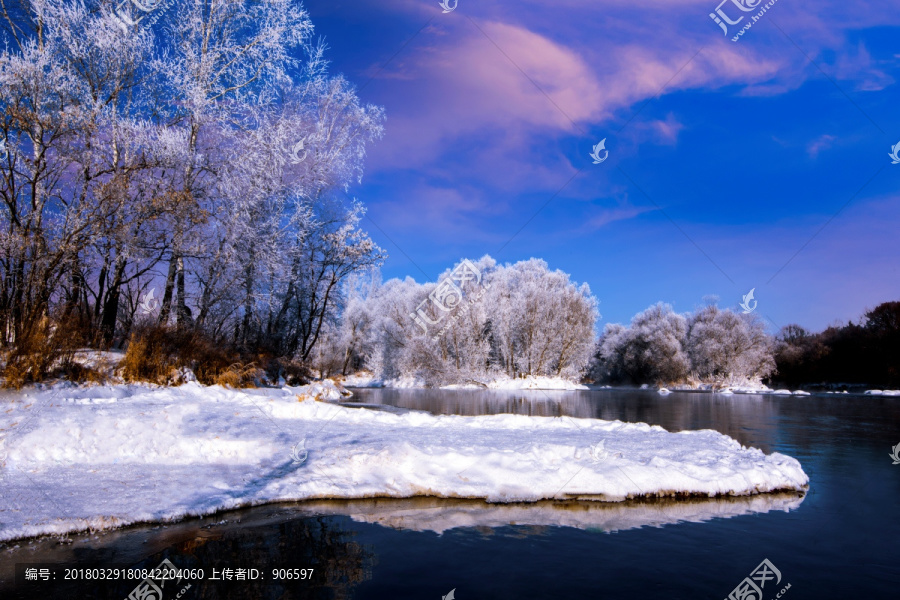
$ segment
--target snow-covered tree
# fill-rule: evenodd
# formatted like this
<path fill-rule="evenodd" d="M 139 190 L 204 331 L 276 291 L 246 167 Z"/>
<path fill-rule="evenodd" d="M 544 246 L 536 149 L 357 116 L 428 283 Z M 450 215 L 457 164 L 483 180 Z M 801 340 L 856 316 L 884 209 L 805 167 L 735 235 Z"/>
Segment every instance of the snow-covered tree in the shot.
<path fill-rule="evenodd" d="M 675 313 L 669 304 L 657 303 L 634 317 L 627 335 L 623 336 L 624 346 L 619 349 L 623 354 L 622 360 L 626 372 L 634 382 L 654 382 L 661 383 L 677 381 L 687 376 L 690 366 L 689 361 L 683 347 L 687 331 L 687 319 L 682 315 Z"/>
<path fill-rule="evenodd" d="M 418 284 L 411 279 L 388 281 L 367 300 L 372 321 L 367 367 L 385 378 L 412 377 L 434 385 L 483 381 L 504 375 L 512 377 L 527 375 L 556 376 L 577 379 L 582 375 L 590 359 L 593 343 L 597 302 L 586 285 L 579 286 L 569 281 L 568 274 L 550 270 L 544 261 L 533 259 L 510 265 L 497 266 L 491 257 L 485 256 L 471 263 L 480 275 L 480 280 L 469 279 L 462 283 L 462 296 L 446 283 L 455 269 L 449 269 L 440 276 L 437 283 Z M 432 293 L 439 294 L 450 289 L 443 304 L 430 301 Z"/>
<path fill-rule="evenodd" d="M 684 316 L 674 313 L 669 305 L 659 303 L 636 315 L 629 327 L 617 324 L 607 326 L 597 345 L 592 375 L 595 379 L 616 382 L 649 383 L 672 383 L 686 380 L 690 374 L 702 380 L 712 382 L 733 382 L 763 379 L 774 371 L 773 343 L 760 320 L 754 317 L 720 309 L 714 304 L 709 304 L 693 315 Z"/>
<path fill-rule="evenodd" d="M 308 359 L 328 323 L 334 319 L 344 278 L 379 263 L 384 255 L 358 226 L 364 209 L 358 202 L 336 200 L 361 175 L 367 145 L 382 134 L 384 110 L 361 103 L 351 83 L 327 73 L 322 46 L 312 44 L 313 25 L 300 4 L 289 0 L 176 0 L 151 18 L 125 28 L 108 1 L 24 0 L 15 19 L 3 20 L 7 45 L 0 55 L 0 138 L 5 146 L 0 151 L 0 224 L 0 319 L 4 344 L 14 344 L 35 323 L 52 316 L 101 330 L 107 342 L 128 336 L 141 295 L 161 284 L 157 322 L 196 330 L 248 350 L 275 343 L 275 351 Z"/>
<path fill-rule="evenodd" d="M 701 379 L 726 380 L 760 379 L 771 374 L 775 368 L 773 343 L 762 322 L 753 315 L 738 314 L 730 310 L 721 310 L 715 305 L 709 305 L 698 311 L 690 320 L 686 346 L 693 370 Z"/>

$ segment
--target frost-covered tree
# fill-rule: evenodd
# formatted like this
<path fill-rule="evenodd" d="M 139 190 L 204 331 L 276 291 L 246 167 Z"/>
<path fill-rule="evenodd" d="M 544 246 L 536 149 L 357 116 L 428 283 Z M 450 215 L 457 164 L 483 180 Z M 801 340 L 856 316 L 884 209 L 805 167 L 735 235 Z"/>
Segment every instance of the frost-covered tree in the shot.
<path fill-rule="evenodd" d="M 675 314 L 670 306 L 660 303 L 633 317 L 630 328 L 617 324 L 607 326 L 597 345 L 592 374 L 594 379 L 615 382 L 650 383 L 672 383 L 686 380 L 690 374 L 704 381 L 715 382 L 730 382 L 763 379 L 774 371 L 773 344 L 762 323 L 754 317 L 720 309 L 714 304 L 709 304 L 693 315 L 686 316 Z"/>
<path fill-rule="evenodd" d="M 682 315 L 675 313 L 669 304 L 659 303 L 634 316 L 627 332 L 616 331 L 603 350 L 603 356 L 618 355 L 613 362 L 621 361 L 621 367 L 631 380 L 637 383 L 652 382 L 656 383 L 675 382 L 687 376 L 690 366 L 688 358 L 683 347 L 687 331 L 687 319 Z"/>
<path fill-rule="evenodd" d="M 15 344 L 34 324 L 55 316 L 68 325 L 78 321 L 102 332 L 105 340 L 124 339 L 135 321 L 140 295 L 162 287 L 149 306 L 159 301 L 156 322 L 195 330 L 248 351 L 263 346 L 307 361 L 328 323 L 334 320 L 343 278 L 380 262 L 384 255 L 358 226 L 364 209 L 358 202 L 335 200 L 361 175 L 367 144 L 382 134 L 384 110 L 360 102 L 352 85 L 341 77 L 328 75 L 321 45 L 312 44 L 312 23 L 300 4 L 289 0 L 176 0 L 152 18 L 124 28 L 107 1 L 24 0 L 4 22 L 7 45 L 0 55 L 0 141 L 0 212 L 0 319 L 4 344 Z"/>
<path fill-rule="evenodd" d="M 709 305 L 697 312 L 690 321 L 686 344 L 693 371 L 702 379 L 725 380 L 761 379 L 770 375 L 775 368 L 773 343 L 760 320 L 753 315 L 738 314 L 728 309 L 722 310 L 714 305 Z"/>
<path fill-rule="evenodd" d="M 611 382 L 618 383 L 630 381 L 630 376 L 626 369 L 625 360 L 625 348 L 628 341 L 629 327 L 619 323 L 609 323 L 605 326 L 596 346 L 590 369 L 590 378 L 595 381 Z"/>
<path fill-rule="evenodd" d="M 491 336 L 497 360 L 508 376 L 529 375 L 543 375 L 576 378 L 580 376 L 590 358 L 594 326 L 598 317 L 596 301 L 587 285 L 577 286 L 569 281 L 569 275 L 559 271 L 550 271 L 546 262 L 537 258 L 496 269 L 487 280 L 492 284 L 487 296 L 487 305 L 491 307 L 489 316 Z"/>
<path fill-rule="evenodd" d="M 498 266 L 491 257 L 486 256 L 472 263 L 480 275 L 480 281 L 466 280 L 462 285 L 462 295 L 445 285 L 454 269 L 449 269 L 440 275 L 436 283 L 418 284 L 411 279 L 388 281 L 367 299 L 367 313 L 372 316 L 365 365 L 384 378 L 412 377 L 433 385 L 479 382 L 503 376 L 543 375 L 577 379 L 582 375 L 590 359 L 598 304 L 587 286 L 573 284 L 566 273 L 550 270 L 544 261 L 533 259 L 510 265 Z M 432 294 L 443 294 L 447 289 L 451 291 L 439 304 L 430 299 Z"/>

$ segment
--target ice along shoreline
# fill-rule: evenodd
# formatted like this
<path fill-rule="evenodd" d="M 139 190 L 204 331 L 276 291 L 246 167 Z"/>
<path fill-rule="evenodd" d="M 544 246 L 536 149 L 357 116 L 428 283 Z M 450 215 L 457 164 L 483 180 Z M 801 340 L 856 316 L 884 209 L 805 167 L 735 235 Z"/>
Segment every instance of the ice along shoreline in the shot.
<path fill-rule="evenodd" d="M 806 491 L 810 480 L 796 459 L 777 453 L 766 455 L 713 430 L 672 432 L 642 423 L 502 414 L 476 417 L 419 413 L 398 414 L 347 407 L 311 399 L 337 399 L 341 393 L 322 383 L 316 387 L 238 390 L 193 383 L 171 388 L 136 385 L 85 387 L 60 386 L 22 397 L 2 419 L 5 458 L 0 456 L 5 495 L 0 500 L 0 540 L 112 528 L 143 522 L 167 522 L 226 510 L 275 502 L 322 499 L 405 498 L 421 496 L 480 499 L 495 503 L 535 502 L 550 499 L 617 502 L 631 498 L 681 496 L 743 496 L 776 491 Z M 303 461 L 294 450 L 303 439 Z"/>

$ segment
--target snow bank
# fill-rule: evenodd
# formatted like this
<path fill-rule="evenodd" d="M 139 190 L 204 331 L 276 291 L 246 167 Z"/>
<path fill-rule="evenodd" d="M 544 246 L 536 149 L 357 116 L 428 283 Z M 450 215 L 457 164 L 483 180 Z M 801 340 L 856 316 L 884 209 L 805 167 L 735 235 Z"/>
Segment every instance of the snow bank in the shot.
<path fill-rule="evenodd" d="M 360 372 L 343 377 L 341 381 L 342 385 L 346 387 L 365 388 L 379 388 L 384 387 L 384 382 L 377 378 L 372 373 L 366 372 Z"/>
<path fill-rule="evenodd" d="M 404 376 L 399 378 L 384 381 L 384 387 L 397 388 L 403 389 L 422 388 L 426 387 L 425 381 L 408 376 Z"/>
<path fill-rule="evenodd" d="M 587 390 L 592 388 L 561 378 L 539 377 L 528 376 L 530 377 L 516 379 L 506 378 L 489 381 L 485 383 L 469 383 L 444 385 L 439 388 L 445 390 L 462 390 L 485 389 L 508 390 Z M 345 387 L 358 388 L 380 388 L 385 387 L 403 389 L 423 389 L 427 387 L 426 381 L 407 376 L 383 381 L 371 374 L 355 374 L 344 378 L 340 381 Z M 594 386 L 594 388 L 612 388 L 612 386 Z"/>
<path fill-rule="evenodd" d="M 763 383 L 759 378 L 737 377 L 725 377 L 713 382 L 696 382 L 678 384 L 672 388 L 679 391 L 711 391 L 716 393 L 727 394 L 739 393 L 743 394 L 766 393 L 771 393 L 772 389 Z"/>
<path fill-rule="evenodd" d="M 527 376 L 529 377 L 513 379 L 506 377 L 484 382 L 473 382 L 441 386 L 440 389 L 450 390 L 467 389 L 525 390 L 588 390 L 588 386 L 582 385 L 559 377 L 543 377 Z M 408 376 L 382 381 L 369 372 L 361 372 L 343 378 L 341 382 L 346 387 L 366 388 L 375 387 L 385 387 L 403 389 L 422 389 L 427 387 L 425 381 Z"/>
<path fill-rule="evenodd" d="M 541 377 L 529 376 L 525 378 L 508 379 L 508 378 L 498 379 L 487 383 L 487 387 L 491 389 L 504 390 L 587 390 L 590 389 L 585 385 L 578 384 L 562 378 L 556 377 Z"/>
<path fill-rule="evenodd" d="M 296 395 L 301 400 L 329 401 L 338 400 L 352 396 L 352 393 L 331 379 L 326 379 L 320 382 L 316 382 L 303 386 L 284 386 L 283 389 Z"/>
<path fill-rule="evenodd" d="M 493 502 L 532 502 L 545 499 L 622 500 L 636 496 L 699 495 L 743 495 L 805 488 L 809 480 L 796 459 L 776 453 L 768 455 L 712 430 L 671 433 L 657 426 L 586 419 L 535 417 L 508 414 L 472 417 L 372 411 L 297 398 L 315 395 L 314 385 L 301 388 L 235 390 L 193 383 L 175 388 L 133 385 L 58 388 L 18 395 L 0 417 L 0 490 L 0 540 L 93 528 L 102 529 L 143 521 L 164 521 L 265 502 L 310 499 L 426 496 L 483 499 Z M 299 464 L 291 458 L 291 448 L 303 439 L 309 456 Z"/>

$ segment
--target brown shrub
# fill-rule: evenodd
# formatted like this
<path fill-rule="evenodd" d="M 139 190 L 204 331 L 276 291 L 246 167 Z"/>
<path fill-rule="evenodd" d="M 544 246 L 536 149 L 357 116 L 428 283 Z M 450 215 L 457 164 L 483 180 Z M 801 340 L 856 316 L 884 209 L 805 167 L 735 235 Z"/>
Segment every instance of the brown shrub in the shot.
<path fill-rule="evenodd" d="M 62 367 L 62 374 L 67 380 L 79 383 L 90 383 L 103 384 L 108 381 L 108 376 L 103 370 L 84 365 L 73 361 L 67 361 Z"/>
<path fill-rule="evenodd" d="M 160 384 L 165 384 L 176 371 L 177 357 L 173 355 L 171 345 L 166 343 L 164 332 L 161 328 L 154 328 L 144 332 L 135 332 L 130 339 L 125 355 L 120 365 L 122 377 L 129 382 L 143 381 Z"/>
<path fill-rule="evenodd" d="M 268 362 L 266 369 L 266 374 L 269 381 L 276 385 L 282 376 L 286 383 L 293 386 L 306 385 L 313 379 L 311 371 L 307 366 L 295 361 L 285 358 L 279 358 Z"/>
<path fill-rule="evenodd" d="M 184 367 L 191 369 L 199 382 L 208 385 L 221 384 L 236 387 L 247 387 L 255 385 L 262 375 L 262 371 L 256 367 L 255 363 L 243 364 L 236 353 L 216 344 L 199 333 L 158 326 L 144 328 L 132 334 L 125 356 L 121 364 L 121 375 L 127 381 L 145 381 L 162 385 L 183 383 L 181 371 Z"/>
<path fill-rule="evenodd" d="M 235 363 L 217 376 L 215 383 L 219 385 L 239 388 L 256 387 L 258 383 L 264 374 L 263 370 L 259 368 L 253 363 L 246 365 Z"/>
<path fill-rule="evenodd" d="M 14 347 L 6 354 L 2 374 L 4 378 L 3 387 L 19 389 L 26 384 L 40 382 L 60 373 L 60 369 L 71 362 L 75 352 L 83 341 L 83 332 L 77 327 L 67 327 L 44 316 L 20 335 Z"/>

